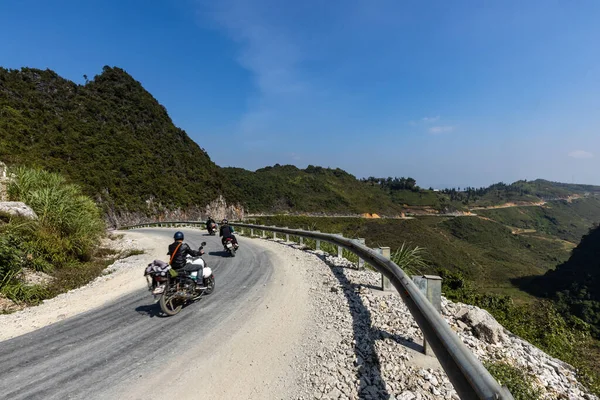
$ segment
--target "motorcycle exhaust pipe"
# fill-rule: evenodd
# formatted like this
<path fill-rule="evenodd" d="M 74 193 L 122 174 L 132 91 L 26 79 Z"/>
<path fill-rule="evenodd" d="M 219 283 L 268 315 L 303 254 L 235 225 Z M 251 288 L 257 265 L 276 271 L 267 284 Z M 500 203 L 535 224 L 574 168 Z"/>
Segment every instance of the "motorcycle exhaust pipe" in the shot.
<path fill-rule="evenodd" d="M 190 300 L 194 298 L 196 296 L 185 292 L 177 292 L 176 295 L 179 298 L 186 300 Z"/>

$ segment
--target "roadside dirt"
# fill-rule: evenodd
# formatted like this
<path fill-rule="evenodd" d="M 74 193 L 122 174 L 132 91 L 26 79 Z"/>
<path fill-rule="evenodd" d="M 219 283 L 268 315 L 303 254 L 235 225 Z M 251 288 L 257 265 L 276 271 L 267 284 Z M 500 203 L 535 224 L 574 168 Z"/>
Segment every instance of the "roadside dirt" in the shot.
<path fill-rule="evenodd" d="M 492 206 L 485 206 L 471 207 L 470 209 L 471 211 L 482 210 L 487 210 L 498 209 L 518 207 L 526 207 L 543 206 L 548 202 L 544 201 L 537 202 L 521 202 L 517 203 L 509 202 L 503 204 Z"/>
<path fill-rule="evenodd" d="M 145 254 L 128 257 L 117 261 L 105 270 L 105 274 L 99 277 L 86 286 L 67 292 L 56 297 L 45 301 L 40 305 L 26 308 L 11 314 L 0 315 L 0 341 L 9 339 L 35 330 L 51 324 L 101 306 L 114 300 L 123 295 L 145 287 L 145 282 L 142 278 L 144 268 L 149 259 L 165 259 L 165 241 L 152 236 L 146 235 L 136 232 L 118 232 L 124 236 L 120 241 L 119 246 L 126 248 L 143 250 Z"/>

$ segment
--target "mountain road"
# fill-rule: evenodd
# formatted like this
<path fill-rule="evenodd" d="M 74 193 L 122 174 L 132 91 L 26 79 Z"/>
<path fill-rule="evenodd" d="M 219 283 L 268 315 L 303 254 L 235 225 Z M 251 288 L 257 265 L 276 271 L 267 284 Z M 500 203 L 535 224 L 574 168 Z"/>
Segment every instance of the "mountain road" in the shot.
<path fill-rule="evenodd" d="M 160 308 L 146 289 L 137 289 L 108 304 L 31 332 L 0 342 L 0 399 L 62 399 L 215 398 L 257 398 L 286 396 L 295 381 L 285 356 L 301 337 L 303 318 L 308 317 L 305 283 L 271 250 L 265 248 L 258 239 L 239 238 L 240 248 L 235 258 L 228 257 L 222 249 L 220 238 L 209 236 L 199 230 L 182 229 L 190 246 L 196 249 L 203 240 L 207 242 L 204 259 L 215 273 L 216 287 L 213 293 L 186 307 L 175 317 L 160 316 Z M 141 229 L 136 231 L 164 240 L 164 250 L 172 239 L 173 229 Z M 143 280 L 144 265 L 139 265 L 139 279 Z"/>

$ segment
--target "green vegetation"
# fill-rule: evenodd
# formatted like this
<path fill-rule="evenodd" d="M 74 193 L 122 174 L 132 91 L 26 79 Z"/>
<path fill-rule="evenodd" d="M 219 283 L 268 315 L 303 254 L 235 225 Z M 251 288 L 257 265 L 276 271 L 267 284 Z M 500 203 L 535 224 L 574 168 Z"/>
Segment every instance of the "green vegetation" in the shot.
<path fill-rule="evenodd" d="M 79 85 L 62 78 L 52 71 L 26 68 L 19 70 L 0 69 L 0 159 L 10 165 L 35 166 L 60 173 L 70 181 L 78 183 L 86 194 L 92 197 L 102 206 L 104 213 L 113 218 L 126 211 L 140 211 L 155 216 L 167 208 L 203 206 L 221 194 L 231 201 L 238 200 L 226 177 L 203 150 L 182 131 L 174 126 L 165 109 L 136 81 L 122 69 L 104 67 L 102 73 L 84 85 Z"/>
<path fill-rule="evenodd" d="M 389 246 L 394 253 L 405 244 L 405 248 L 423 247 L 427 250 L 424 256 L 428 264 L 423 269 L 422 273 L 435 273 L 440 269 L 463 273 L 468 279 L 477 283 L 478 287 L 492 292 L 501 293 L 515 289 L 510 280 L 541 274 L 568 258 L 568 250 L 562 242 L 524 235 L 513 235 L 510 229 L 498 223 L 474 217 L 423 217 L 409 220 L 348 218 L 327 218 L 296 216 L 275 216 L 255 218 L 258 223 L 296 228 L 309 229 L 332 233 L 342 233 L 347 237 L 366 239 L 366 244 L 371 247 Z M 527 295 L 521 292 L 521 296 Z"/>
<path fill-rule="evenodd" d="M 462 274 L 445 270 L 437 271 L 443 279 L 443 287 L 444 293 L 450 300 L 471 304 L 489 311 L 499 323 L 516 335 L 528 341 L 548 354 L 572 365 L 578 370 L 578 379 L 592 391 L 596 394 L 600 394 L 600 362 L 600 341 L 591 337 L 589 325 L 577 318 L 563 314 L 554 302 L 536 299 L 516 304 L 510 296 L 491 294 L 481 290 L 471 281 L 465 278 Z"/>
<path fill-rule="evenodd" d="M 231 181 L 241 192 L 244 200 L 250 212 L 307 212 L 320 214 L 329 213 L 343 214 L 378 213 L 389 215 L 399 215 L 402 208 L 393 203 L 390 198 L 383 195 L 379 188 L 366 185 L 341 169 L 332 169 L 310 166 L 303 170 L 291 165 L 276 165 L 252 172 L 238 168 L 229 168 L 223 169 Z"/>
<path fill-rule="evenodd" d="M 517 207 L 476 211 L 478 215 L 484 216 L 511 227 L 525 229 L 532 229 L 540 233 L 553 236 L 560 239 L 578 243 L 581 238 L 588 230 L 591 225 L 600 220 L 600 198 L 594 196 L 586 198 L 574 200 L 570 202 L 564 201 L 553 201 L 538 207 Z"/>
<path fill-rule="evenodd" d="M 394 263 L 400 267 L 403 271 L 409 275 L 423 275 L 423 272 L 428 266 L 424 259 L 425 249 L 418 247 L 411 248 L 404 243 L 395 252 L 391 254 L 391 258 Z"/>
<path fill-rule="evenodd" d="M 562 312 L 569 316 L 575 316 L 592 325 L 595 335 L 600 339 L 600 228 L 596 225 L 588 234 L 583 237 L 579 245 L 574 249 L 570 258 L 555 269 L 548 272 L 543 276 L 533 280 L 528 288 L 536 294 L 545 296 L 555 299 Z"/>
<path fill-rule="evenodd" d="M 462 191 L 455 189 L 447 189 L 442 192 L 449 196 L 451 201 L 473 206 L 492 206 L 509 202 L 535 202 L 562 199 L 566 199 L 573 195 L 582 196 L 590 194 L 600 194 L 600 187 L 591 185 L 570 184 L 554 182 L 541 179 L 532 181 L 522 180 L 510 184 L 500 183 L 494 184 L 486 188 L 477 188 L 467 187 Z"/>
<path fill-rule="evenodd" d="M 501 362 L 496 362 L 494 363 L 486 363 L 485 366 L 492 375 L 501 385 L 505 385 L 508 388 L 515 400 L 537 400 L 542 398 L 540 389 L 536 388 L 532 378 L 524 373 L 522 370 L 509 364 Z"/>
<path fill-rule="evenodd" d="M 62 176 L 37 169 L 18 168 L 13 171 L 14 177 L 8 188 L 9 198 L 14 201 L 22 201 L 29 205 L 39 217 L 31 220 L 5 215 L 0 216 L 0 292 L 15 301 L 34 303 L 64 290 L 72 289 L 76 286 L 55 279 L 52 287 L 30 286 L 26 285 L 17 277 L 25 269 L 45 272 L 57 277 L 86 275 L 89 271 L 87 267 L 98 245 L 98 241 L 104 233 L 105 226 L 99 209 L 91 199 L 81 194 L 81 189 L 77 185 L 68 184 Z"/>

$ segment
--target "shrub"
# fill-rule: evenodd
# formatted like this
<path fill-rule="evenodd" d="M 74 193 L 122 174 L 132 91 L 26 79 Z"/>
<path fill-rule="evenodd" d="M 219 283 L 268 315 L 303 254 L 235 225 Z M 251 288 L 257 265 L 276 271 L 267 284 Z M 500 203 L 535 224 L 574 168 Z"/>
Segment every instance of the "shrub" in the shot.
<path fill-rule="evenodd" d="M 509 364 L 501 362 L 494 363 L 486 363 L 485 366 L 494 378 L 502 385 L 506 386 L 513 396 L 515 400 L 536 400 L 542 398 L 540 389 L 535 387 L 532 379 L 519 369 Z"/>

